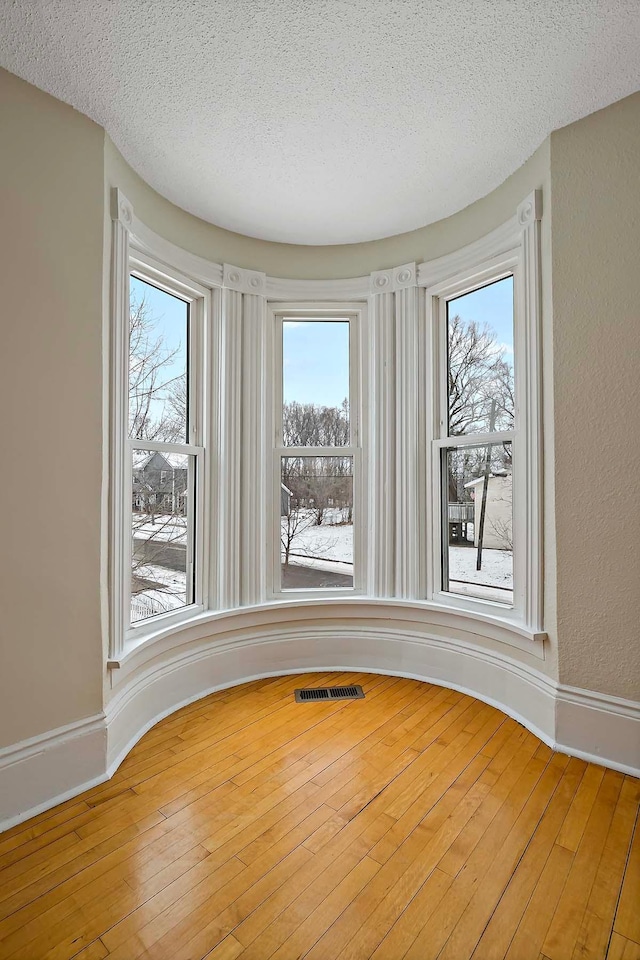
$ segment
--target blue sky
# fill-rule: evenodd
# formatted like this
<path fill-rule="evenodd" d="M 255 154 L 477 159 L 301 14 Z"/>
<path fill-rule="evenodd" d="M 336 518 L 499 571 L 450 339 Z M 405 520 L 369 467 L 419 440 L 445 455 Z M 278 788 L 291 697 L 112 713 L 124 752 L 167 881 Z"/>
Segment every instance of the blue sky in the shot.
<path fill-rule="evenodd" d="M 513 364 L 513 277 L 508 277 L 448 302 L 449 304 L 449 316 L 459 315 L 465 321 L 474 320 L 481 325 L 485 323 L 495 332 L 497 343 L 506 347 L 505 360 Z"/>
<path fill-rule="evenodd" d="M 188 312 L 187 305 L 184 301 L 133 276 L 130 279 L 130 290 L 133 298 L 138 302 L 144 297 L 149 309 L 150 316 L 155 320 L 154 336 L 162 335 L 166 348 L 170 351 L 177 350 L 171 375 L 175 376 L 184 372 L 186 363 L 187 335 L 187 327 L 186 323 Z"/>
<path fill-rule="evenodd" d="M 348 394 L 348 323 L 344 321 L 322 321 L 288 322 L 283 321 L 283 398 L 285 403 L 293 401 L 331 406 L 339 406 Z M 495 333 L 497 345 L 505 348 L 505 360 L 513 364 L 513 277 L 508 277 L 450 301 L 451 315 L 459 314 L 465 321 L 474 320 L 481 325 L 486 323 Z"/>
<path fill-rule="evenodd" d="M 339 406 L 349 395 L 349 321 L 285 321 L 283 323 L 283 398 L 285 403 L 296 401 L 302 403 L 313 403 L 325 406 Z"/>
<path fill-rule="evenodd" d="M 283 321 L 283 397 L 285 403 L 293 401 L 338 407 L 349 393 L 349 323 L 337 320 L 289 321 Z M 497 344 L 506 346 L 505 360 L 513 362 L 513 278 L 509 277 L 448 302 L 451 315 L 459 314 L 465 320 L 474 320 L 481 324 L 487 323 L 495 332 Z M 185 302 L 135 277 L 131 277 L 131 292 L 137 301 L 143 296 L 155 321 L 154 335 L 163 335 L 166 349 L 177 352 L 172 364 L 166 368 L 166 379 L 180 375 L 185 370 L 187 341 L 186 332 L 187 307 Z"/>
<path fill-rule="evenodd" d="M 177 351 L 170 364 L 165 367 L 162 376 L 163 380 L 170 380 L 185 373 L 187 358 L 187 328 L 188 306 L 184 301 L 141 280 L 132 276 L 130 280 L 131 299 L 138 304 L 143 297 L 148 308 L 148 313 L 154 323 L 151 335 L 152 341 L 162 335 L 164 343 L 164 354 Z"/>

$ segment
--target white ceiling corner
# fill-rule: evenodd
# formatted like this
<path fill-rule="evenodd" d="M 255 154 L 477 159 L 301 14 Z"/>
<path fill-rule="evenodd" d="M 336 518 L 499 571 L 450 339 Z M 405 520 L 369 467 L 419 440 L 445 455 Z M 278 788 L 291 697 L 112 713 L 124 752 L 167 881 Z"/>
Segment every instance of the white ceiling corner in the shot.
<path fill-rule="evenodd" d="M 526 160 L 551 131 L 631 93 L 640 87 L 640 2 L 632 0 L 272 0 L 6 0 L 0 9 L 0 65 L 72 105 L 105 127 L 130 164 L 160 193 L 197 216 L 234 231 L 264 239 L 307 244 L 357 242 L 405 232 L 449 215 L 491 191 Z"/>

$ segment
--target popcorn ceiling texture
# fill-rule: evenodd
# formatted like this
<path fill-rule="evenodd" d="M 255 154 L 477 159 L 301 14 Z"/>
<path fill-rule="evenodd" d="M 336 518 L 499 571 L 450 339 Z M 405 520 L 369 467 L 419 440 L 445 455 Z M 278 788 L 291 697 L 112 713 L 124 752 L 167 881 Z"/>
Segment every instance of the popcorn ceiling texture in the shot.
<path fill-rule="evenodd" d="M 355 242 L 410 231 L 453 213 L 494 189 L 532 154 L 549 132 L 636 91 L 640 77 L 640 5 L 637 0 L 307 0 L 52 0 L 39 3 L 5 0 L 0 11 L 0 64 L 103 124 L 132 167 L 164 196 L 195 215 L 237 232 L 265 239 L 307 244 Z"/>

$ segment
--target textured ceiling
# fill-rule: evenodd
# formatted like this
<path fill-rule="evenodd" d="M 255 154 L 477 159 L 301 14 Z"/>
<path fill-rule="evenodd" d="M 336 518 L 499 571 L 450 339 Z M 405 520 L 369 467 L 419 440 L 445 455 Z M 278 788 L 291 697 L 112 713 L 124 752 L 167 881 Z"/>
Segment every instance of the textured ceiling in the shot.
<path fill-rule="evenodd" d="M 634 92 L 640 85 L 640 0 L 210 0 L 0 0 L 0 64 L 78 109 L 105 127 L 130 164 L 159 192 L 188 211 L 231 230 L 265 239 L 305 243 L 353 242 L 387 236 L 419 227 L 455 212 L 493 189 L 529 157 L 550 131 Z"/>

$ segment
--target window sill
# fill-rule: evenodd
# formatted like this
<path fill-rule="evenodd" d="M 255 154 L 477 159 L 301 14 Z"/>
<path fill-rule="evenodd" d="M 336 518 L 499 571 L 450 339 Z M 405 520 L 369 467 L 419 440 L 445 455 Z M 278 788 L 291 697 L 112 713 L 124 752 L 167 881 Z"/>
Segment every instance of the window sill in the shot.
<path fill-rule="evenodd" d="M 116 670 L 171 650 L 182 644 L 240 633 L 244 635 L 254 633 L 258 641 L 261 633 L 285 624 L 318 625 L 325 621 L 343 620 L 357 627 L 359 621 L 377 621 L 384 630 L 383 620 L 401 624 L 409 640 L 413 634 L 426 633 L 437 636 L 438 629 L 472 635 L 479 640 L 489 640 L 522 650 L 539 659 L 544 659 L 544 648 L 547 635 L 511 618 L 499 615 L 462 609 L 445 603 L 416 600 L 344 596 L 335 597 L 280 599 L 257 605 L 218 611 L 204 611 L 178 623 L 160 625 L 141 636 L 128 639 L 122 654 L 107 661 L 109 670 Z"/>

